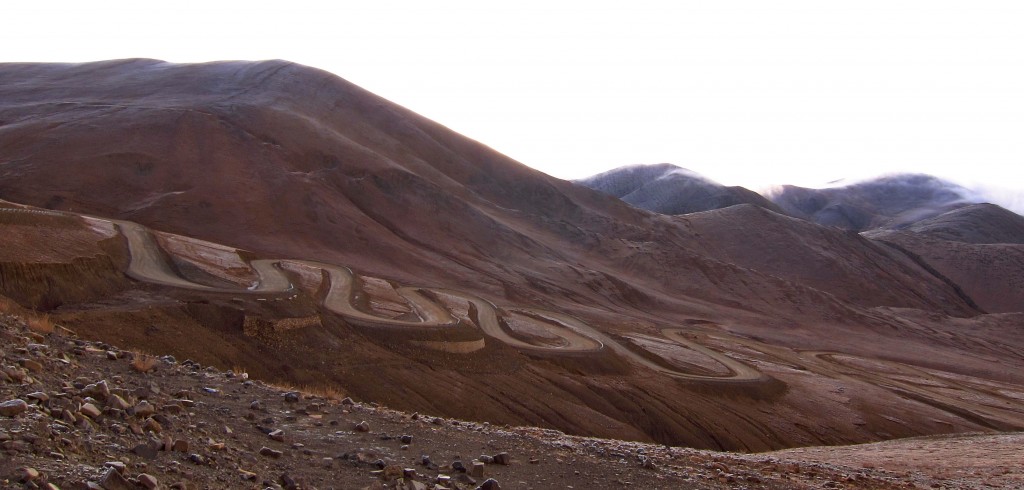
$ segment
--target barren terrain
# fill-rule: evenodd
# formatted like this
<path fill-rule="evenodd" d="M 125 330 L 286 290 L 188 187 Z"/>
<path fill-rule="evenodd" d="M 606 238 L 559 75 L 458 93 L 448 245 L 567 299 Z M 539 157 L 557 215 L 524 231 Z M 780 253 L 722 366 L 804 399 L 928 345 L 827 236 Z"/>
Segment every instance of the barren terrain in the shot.
<path fill-rule="evenodd" d="M 407 468 L 421 456 L 382 436 L 407 431 L 443 460 L 476 457 L 476 451 L 509 450 L 515 465 L 486 466 L 505 488 L 734 486 L 756 488 L 1018 485 L 1017 472 L 999 473 L 1024 425 L 1024 289 L 1018 287 L 1021 217 L 995 206 L 964 206 L 955 193 L 926 178 L 857 188 L 854 198 L 827 209 L 872 208 L 863 226 L 903 227 L 857 233 L 782 214 L 772 205 L 744 204 L 677 216 L 654 214 L 581 186 L 546 176 L 330 74 L 284 61 L 176 65 L 153 60 L 119 60 L 96 64 L 0 64 L 0 293 L 25 318 L 41 313 L 77 335 L 37 338 L 8 319 L 13 344 L 5 344 L 5 367 L 35 356 L 53 368 L 19 380 L 3 385 L 5 401 L 41 391 L 79 411 L 87 395 L 73 381 L 125 386 L 126 402 L 139 403 L 138 386 L 169 384 L 191 422 L 171 421 L 193 448 L 218 447 L 225 424 L 240 438 L 225 460 L 209 451 L 171 456 L 150 468 L 129 460 L 128 477 L 152 469 L 159 480 L 254 486 L 302 470 L 315 487 L 359 488 L 380 480 L 358 456 L 360 447 Z M 67 482 L 98 478 L 104 461 L 120 458 L 145 438 L 117 411 L 68 429 L 103 435 L 74 456 L 45 434 L 54 410 L 36 402 L 5 424 L 17 456 L 3 471 L 30 464 Z M 354 406 L 313 399 L 317 410 L 281 400 L 279 392 L 225 375 L 228 369 L 271 383 L 352 397 Z M 281 461 L 260 459 L 268 417 L 286 433 Z M 132 349 L 193 362 L 164 362 L 147 374 L 129 372 Z M 955 443 L 971 446 L 963 461 L 931 467 L 921 451 L 947 455 Z M 914 217 L 898 209 L 909 199 L 934 211 Z M 349 426 L 365 416 L 372 430 L 356 434 Z M 883 454 L 905 459 L 904 467 L 881 464 Z M 255 482 L 239 478 L 239 468 L 258 474 Z"/>

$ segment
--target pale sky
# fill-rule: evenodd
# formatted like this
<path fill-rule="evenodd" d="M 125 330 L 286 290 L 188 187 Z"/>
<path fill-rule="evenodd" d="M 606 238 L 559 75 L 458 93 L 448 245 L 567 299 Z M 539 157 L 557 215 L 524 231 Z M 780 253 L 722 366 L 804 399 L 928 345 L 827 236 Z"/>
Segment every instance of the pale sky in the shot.
<path fill-rule="evenodd" d="M 0 61 L 83 61 L 144 56 L 176 62 L 281 58 L 325 69 L 558 178 L 579 178 L 625 164 L 669 162 L 692 169 L 722 183 L 757 188 L 780 182 L 811 186 L 842 178 L 859 178 L 894 171 L 928 172 L 969 186 L 989 188 L 1019 202 L 1024 183 L 1024 1 L 781 0 L 655 1 L 324 1 L 183 1 L 179 2 L 78 1 L 14 2 L 3 6 L 4 29 L 0 31 Z"/>

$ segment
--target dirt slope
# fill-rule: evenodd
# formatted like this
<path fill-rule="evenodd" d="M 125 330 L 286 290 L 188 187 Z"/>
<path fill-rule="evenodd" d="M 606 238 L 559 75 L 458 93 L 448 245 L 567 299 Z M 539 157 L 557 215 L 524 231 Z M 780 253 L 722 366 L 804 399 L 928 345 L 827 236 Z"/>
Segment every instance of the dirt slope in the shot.
<path fill-rule="evenodd" d="M 984 311 L 998 313 L 1024 311 L 1024 218 L 995 205 L 980 204 L 961 208 L 915 224 L 903 231 L 878 231 L 867 233 L 868 237 L 903 251 L 931 269 L 938 275 L 953 283 Z"/>

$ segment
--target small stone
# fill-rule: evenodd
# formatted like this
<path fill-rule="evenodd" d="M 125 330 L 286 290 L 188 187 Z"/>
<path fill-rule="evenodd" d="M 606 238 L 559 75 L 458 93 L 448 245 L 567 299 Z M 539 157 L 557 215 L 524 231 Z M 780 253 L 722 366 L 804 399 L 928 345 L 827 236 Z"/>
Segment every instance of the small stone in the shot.
<path fill-rule="evenodd" d="M 103 466 L 109 468 L 114 468 L 119 472 L 123 474 L 126 469 L 126 464 L 121 461 L 109 461 L 105 462 Z"/>
<path fill-rule="evenodd" d="M 297 403 L 300 399 L 300 394 L 297 392 L 288 392 L 284 394 L 284 398 L 286 402 L 293 403 Z"/>
<path fill-rule="evenodd" d="M 353 405 L 356 403 L 349 397 L 345 397 L 341 402 L 342 405 L 347 405 L 345 406 Z"/>
<path fill-rule="evenodd" d="M 134 485 L 128 482 L 121 473 L 115 468 L 109 467 L 98 483 L 106 490 L 134 490 Z"/>
<path fill-rule="evenodd" d="M 206 465 L 207 461 L 206 458 L 198 454 L 194 453 L 189 455 L 188 460 L 193 463 L 197 465 Z"/>
<path fill-rule="evenodd" d="M 410 435 L 402 435 L 400 439 L 403 444 L 411 444 L 413 437 Z"/>
<path fill-rule="evenodd" d="M 470 475 L 476 478 L 483 478 L 486 465 L 482 462 L 478 461 L 473 461 L 471 464 L 471 468 L 469 472 Z"/>
<path fill-rule="evenodd" d="M 386 481 L 390 481 L 398 479 L 403 477 L 404 473 L 404 467 L 397 465 L 388 465 L 383 468 L 381 478 Z"/>
<path fill-rule="evenodd" d="M 20 365 L 26 369 L 31 372 L 39 372 L 43 371 L 43 366 L 40 362 L 30 359 L 24 359 L 20 361 Z"/>
<path fill-rule="evenodd" d="M 509 465 L 511 462 L 511 458 L 507 452 L 501 452 L 493 456 L 493 463 L 500 465 Z"/>
<path fill-rule="evenodd" d="M 279 481 L 282 487 L 286 490 L 297 490 L 302 487 L 295 479 L 286 473 L 284 473 L 279 477 Z"/>
<path fill-rule="evenodd" d="M 18 399 L 14 399 L 0 403 L 0 416 L 10 417 L 14 417 L 28 410 L 28 405 L 24 400 Z"/>
<path fill-rule="evenodd" d="M 268 436 L 273 440 L 280 442 L 284 442 L 285 437 L 284 436 L 284 430 L 278 429 L 269 433 Z"/>
<path fill-rule="evenodd" d="M 279 458 L 284 454 L 280 451 L 276 450 L 266 447 L 262 447 L 259 451 L 260 455 L 269 457 L 274 458 Z"/>
<path fill-rule="evenodd" d="M 451 465 L 452 470 L 453 470 L 460 473 L 466 473 L 467 469 L 463 463 L 463 462 L 456 460 Z"/>
<path fill-rule="evenodd" d="M 147 401 L 143 400 L 138 403 L 133 409 L 134 415 L 140 418 L 145 418 L 153 415 L 156 411 L 155 407 Z"/>
<path fill-rule="evenodd" d="M 242 480 L 247 481 L 256 481 L 258 477 L 257 473 L 250 472 L 245 470 L 239 469 L 239 475 Z"/>
<path fill-rule="evenodd" d="M 486 480 L 479 486 L 477 490 L 500 490 L 500 486 L 497 481 L 492 478 Z"/>
<path fill-rule="evenodd" d="M 20 482 L 25 483 L 34 481 L 40 477 L 39 471 L 33 468 L 29 467 L 22 467 L 17 470 L 16 474 Z"/>
<path fill-rule="evenodd" d="M 106 380 L 102 380 L 96 383 L 87 385 L 82 389 L 82 395 L 95 398 L 99 400 L 106 400 L 110 394 L 110 390 Z"/>
<path fill-rule="evenodd" d="M 495 462 L 493 457 L 488 455 L 481 455 L 476 459 L 486 464 L 492 464 Z"/>
<path fill-rule="evenodd" d="M 145 473 L 141 473 L 137 478 L 139 484 L 150 490 L 156 489 L 159 485 L 158 480 L 153 476 Z"/>
<path fill-rule="evenodd" d="M 368 432 L 369 430 L 369 424 L 365 421 L 361 421 L 361 422 L 355 425 L 354 430 L 358 432 Z"/>
<path fill-rule="evenodd" d="M 108 360 L 116 360 L 118 359 L 118 355 L 116 352 L 112 351 L 106 351 L 106 356 Z"/>
<path fill-rule="evenodd" d="M 189 452 L 189 444 L 187 440 L 178 439 L 173 442 L 172 447 L 172 451 L 179 452 Z"/>
<path fill-rule="evenodd" d="M 148 418 L 143 426 L 143 431 L 150 431 L 154 433 L 158 433 L 162 432 L 163 428 L 161 424 L 152 418 Z"/>
<path fill-rule="evenodd" d="M 43 392 L 34 392 L 27 395 L 26 396 L 27 399 L 33 400 L 41 404 L 46 404 L 49 400 L 49 395 Z"/>
<path fill-rule="evenodd" d="M 19 383 L 24 381 L 27 376 L 27 372 L 25 370 L 11 367 L 12 368 L 4 368 L 3 372 L 12 380 Z"/>
<path fill-rule="evenodd" d="M 262 405 L 260 401 L 258 400 L 254 400 L 256 401 L 251 402 L 249 408 L 250 410 L 254 410 L 257 411 L 262 410 Z"/>
<path fill-rule="evenodd" d="M 118 395 L 112 394 L 107 400 L 107 406 L 114 409 L 121 410 L 127 410 L 130 406 L 122 397 Z"/>
<path fill-rule="evenodd" d="M 91 403 L 86 403 L 81 406 L 80 413 L 94 420 L 99 417 L 102 413 L 100 409 Z"/>

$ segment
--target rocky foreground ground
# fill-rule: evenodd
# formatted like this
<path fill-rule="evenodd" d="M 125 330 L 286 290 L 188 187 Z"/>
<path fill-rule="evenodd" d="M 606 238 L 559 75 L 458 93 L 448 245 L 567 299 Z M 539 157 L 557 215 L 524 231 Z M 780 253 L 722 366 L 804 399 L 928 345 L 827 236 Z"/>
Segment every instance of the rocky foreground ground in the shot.
<path fill-rule="evenodd" d="M 0 487 L 9 488 L 153 489 L 250 488 L 318 489 L 347 488 L 453 489 L 612 488 L 872 488 L 1024 488 L 1019 449 L 1024 441 L 1018 434 L 995 435 L 981 446 L 976 439 L 948 440 L 944 446 L 920 442 L 916 454 L 899 445 L 880 450 L 870 445 L 838 449 L 822 448 L 756 455 L 732 454 L 573 436 L 537 428 L 507 427 L 393 411 L 367 401 L 354 401 L 339 393 L 310 394 L 268 385 L 245 375 L 167 356 L 156 357 L 78 338 L 73 332 L 16 316 L 0 313 Z M 972 455 L 971 464 L 959 472 L 955 456 L 973 448 L 981 453 Z M 1005 457 L 994 460 L 986 450 Z M 477 396 L 453 392 L 452 397 Z"/>

